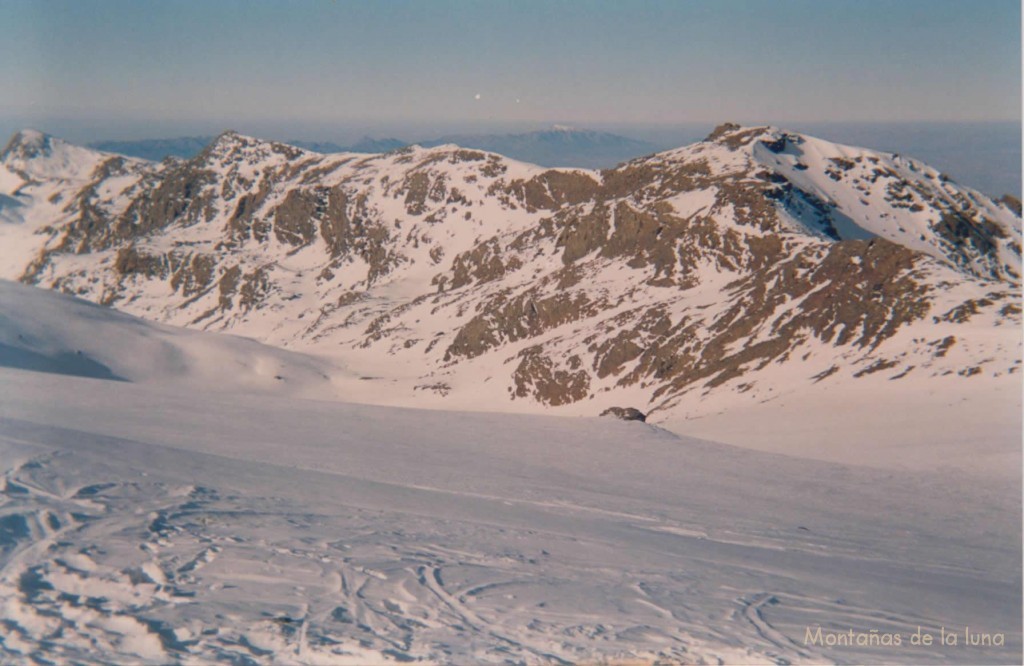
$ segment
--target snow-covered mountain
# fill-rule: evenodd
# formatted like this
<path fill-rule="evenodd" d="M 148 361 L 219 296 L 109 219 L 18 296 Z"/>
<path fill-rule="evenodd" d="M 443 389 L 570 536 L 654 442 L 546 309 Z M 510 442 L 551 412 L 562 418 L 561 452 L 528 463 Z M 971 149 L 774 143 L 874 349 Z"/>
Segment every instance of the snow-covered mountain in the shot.
<path fill-rule="evenodd" d="M 435 406 L 595 414 L 612 405 L 628 405 L 654 412 L 654 420 L 713 414 L 731 405 L 760 403 L 786 393 L 809 394 L 834 385 L 899 385 L 998 381 L 1020 371 L 1020 219 L 1015 212 L 909 158 L 835 144 L 774 128 L 722 125 L 703 142 L 629 162 L 613 170 L 548 169 L 457 146 L 413 147 L 382 155 L 319 154 L 225 132 L 193 159 L 155 164 L 87 150 L 29 131 L 14 136 L 0 158 L 2 276 L 58 289 L 156 321 L 250 336 L 266 343 L 336 356 L 362 378 L 358 400 Z"/>

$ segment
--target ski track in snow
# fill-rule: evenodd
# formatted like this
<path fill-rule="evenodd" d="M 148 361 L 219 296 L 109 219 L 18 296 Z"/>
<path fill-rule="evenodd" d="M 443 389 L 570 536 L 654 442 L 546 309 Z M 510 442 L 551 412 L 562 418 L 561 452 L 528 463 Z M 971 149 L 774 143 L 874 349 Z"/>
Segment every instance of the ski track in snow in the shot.
<path fill-rule="evenodd" d="M 236 396 L 181 395 L 115 382 L 3 370 L 0 379 L 10 390 L 0 404 L 0 625 L 0 656 L 13 663 L 382 663 L 414 660 L 442 663 L 576 663 L 595 659 L 669 663 L 1016 662 L 1021 658 L 1019 504 L 1009 485 L 983 485 L 979 479 L 910 472 L 893 473 L 793 459 L 678 438 L 648 426 L 596 420 L 427 412 Z M 966 625 L 1007 634 L 1005 648 L 832 648 L 804 645 L 804 628 L 911 633 Z M 507 462 L 518 457 L 537 467 L 518 467 Z M 316 421 L 320 435 L 299 426 Z"/>

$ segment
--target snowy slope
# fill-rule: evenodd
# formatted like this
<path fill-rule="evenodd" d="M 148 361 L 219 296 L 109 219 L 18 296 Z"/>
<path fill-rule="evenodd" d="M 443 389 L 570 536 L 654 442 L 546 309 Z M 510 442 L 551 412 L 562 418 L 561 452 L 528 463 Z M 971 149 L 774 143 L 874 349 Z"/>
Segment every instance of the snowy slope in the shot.
<path fill-rule="evenodd" d="M 226 391 L 331 397 L 331 375 L 344 375 L 328 361 L 265 346 L 251 340 L 227 335 L 212 335 L 152 323 L 77 299 L 0 279 L 0 366 L 67 375 L 185 387 L 207 391 Z M 6 387 L 0 391 L 7 396 Z"/>
<path fill-rule="evenodd" d="M 0 368 L 0 473 L 0 660 L 16 663 L 231 663 L 367 664 L 417 660 L 438 663 L 650 663 L 1018 663 L 1021 658 L 1019 481 L 955 474 L 901 472 L 796 460 L 678 437 L 644 424 L 588 419 L 417 411 L 190 391 Z M 965 628 L 1003 635 L 1000 646 L 910 646 L 911 633 Z M 835 645 L 835 635 L 901 634 L 901 645 Z M 806 630 L 833 634 L 832 645 L 805 645 Z"/>

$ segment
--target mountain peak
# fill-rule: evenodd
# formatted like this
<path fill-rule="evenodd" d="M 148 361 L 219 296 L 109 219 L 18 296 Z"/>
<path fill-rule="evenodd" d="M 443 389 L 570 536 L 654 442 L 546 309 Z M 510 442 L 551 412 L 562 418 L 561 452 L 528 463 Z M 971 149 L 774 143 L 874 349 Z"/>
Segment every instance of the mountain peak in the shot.
<path fill-rule="evenodd" d="M 741 125 L 733 122 L 725 122 L 715 127 L 711 133 L 705 138 L 705 141 L 715 141 L 721 137 L 739 130 L 743 129 Z"/>
<path fill-rule="evenodd" d="M 28 128 L 14 133 L 0 154 L 0 160 L 5 161 L 9 158 L 18 158 L 26 160 L 50 154 L 55 143 L 61 140 L 38 130 Z"/>
<path fill-rule="evenodd" d="M 108 154 L 69 143 L 59 138 L 34 129 L 25 129 L 14 134 L 0 153 L 0 162 L 9 170 L 25 180 L 62 180 L 77 181 L 89 178 L 96 166 L 113 156 Z"/>
<path fill-rule="evenodd" d="M 226 130 L 217 136 L 197 157 L 203 161 L 220 163 L 244 158 L 246 162 L 255 163 L 275 155 L 289 159 L 295 159 L 307 152 L 301 148 L 278 142 L 258 138 L 242 134 L 234 130 Z"/>
<path fill-rule="evenodd" d="M 211 141 L 208 147 L 231 147 L 239 145 L 244 145 L 252 141 L 258 141 L 258 140 L 241 134 L 235 130 L 229 129 L 222 132 Z"/>
<path fill-rule="evenodd" d="M 755 138 L 763 138 L 767 136 L 774 140 L 784 139 L 788 136 L 797 136 L 796 134 L 768 125 L 755 125 L 747 126 L 732 122 L 726 122 L 717 126 L 704 140 L 706 142 L 722 144 L 732 148 L 748 144 Z"/>

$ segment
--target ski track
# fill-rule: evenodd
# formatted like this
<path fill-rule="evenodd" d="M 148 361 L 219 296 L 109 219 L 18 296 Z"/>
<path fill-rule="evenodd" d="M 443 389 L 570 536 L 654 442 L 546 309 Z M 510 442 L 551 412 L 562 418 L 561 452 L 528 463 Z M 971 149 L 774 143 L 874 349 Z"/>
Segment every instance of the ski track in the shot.
<path fill-rule="evenodd" d="M 899 661 L 1014 663 L 1020 659 L 1019 549 L 1005 527 L 1020 519 L 985 490 L 951 490 L 937 477 L 901 477 L 740 453 L 726 447 L 676 441 L 650 428 L 632 429 L 639 450 L 680 463 L 650 463 L 650 481 L 624 468 L 607 476 L 577 467 L 577 476 L 531 477 L 527 488 L 503 466 L 489 467 L 483 443 L 471 442 L 458 477 L 431 460 L 448 452 L 435 450 L 408 473 L 401 467 L 406 450 L 382 439 L 372 446 L 326 450 L 299 440 L 269 456 L 256 445 L 240 448 L 222 443 L 226 433 L 256 438 L 260 425 L 229 421 L 204 437 L 182 421 L 174 446 L 144 433 L 165 433 L 181 417 L 126 408 L 129 395 L 145 406 L 159 395 L 112 382 L 77 380 L 85 389 L 78 398 L 104 414 L 103 390 L 124 417 L 116 422 L 64 412 L 64 425 L 40 424 L 28 408 L 0 407 L 0 660 L 5 663 L 234 664 L 509 663 L 887 663 Z M 1007 646 L 955 651 L 932 648 L 832 648 L 804 645 L 805 627 L 910 632 L 966 625 L 1007 633 Z M 842 502 L 828 485 L 787 504 L 779 499 L 812 473 L 845 485 Z M 582 434 L 596 457 L 619 441 L 599 433 L 626 426 L 603 424 Z M 573 431 L 523 417 L 524 441 L 541 433 L 566 439 Z M 940 529 L 944 514 L 987 516 L 962 530 Z M 325 428 L 360 428 L 352 414 L 326 419 Z M 24 398 L 43 376 L 19 373 Z M 135 418 L 147 426 L 130 436 L 105 433 L 112 427 L 130 430 Z M 412 415 L 395 413 L 396 430 L 407 433 Z M 755 456 L 746 469 L 735 468 L 736 456 Z M 199 398 L 195 409 L 224 410 Z M 326 461 L 318 469 L 306 462 L 311 454 Z M 813 512 L 798 512 L 801 501 L 816 506 Z M 650 499 L 638 490 L 654 485 Z"/>
<path fill-rule="evenodd" d="M 517 622 L 501 622 L 504 609 L 492 608 L 486 620 L 467 604 L 508 581 L 475 585 L 455 598 L 443 584 L 442 566 L 505 573 L 531 561 L 513 550 L 491 553 L 469 550 L 455 551 L 428 542 L 404 549 L 390 541 L 409 536 L 404 530 L 387 530 L 390 517 L 358 510 L 332 516 L 312 514 L 273 498 L 234 497 L 205 486 L 183 486 L 148 475 L 129 479 L 122 468 L 100 467 L 91 459 L 88 468 L 109 481 L 72 487 L 59 494 L 45 489 L 59 484 L 77 456 L 59 452 L 38 456 L 6 473 L 2 507 L 5 523 L 19 517 L 34 525 L 25 539 L 10 541 L 5 534 L 0 590 L 6 634 L 1 644 L 9 657 L 80 660 L 101 655 L 115 663 L 160 663 L 192 657 L 241 663 L 275 663 L 292 658 L 307 663 L 425 660 L 447 661 L 464 655 L 465 639 L 474 646 L 473 657 L 495 662 L 568 663 L 588 654 L 588 641 L 571 641 L 594 632 L 581 626 L 562 628 L 563 638 L 548 637 L 550 620 L 539 613 L 529 621 L 546 629 L 523 634 Z M 627 638 L 610 655 L 632 657 Z M 56 516 L 66 517 L 58 529 L 43 529 Z M 327 535 L 349 535 L 349 539 L 329 542 Z M 461 528 L 472 538 L 480 528 Z M 244 598 L 229 591 L 245 589 Z"/>

